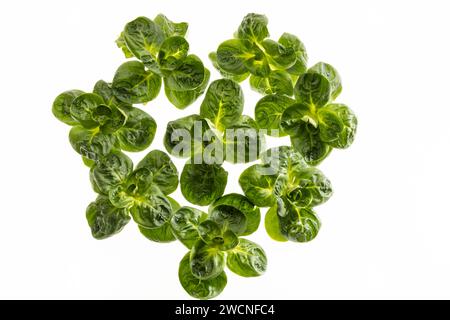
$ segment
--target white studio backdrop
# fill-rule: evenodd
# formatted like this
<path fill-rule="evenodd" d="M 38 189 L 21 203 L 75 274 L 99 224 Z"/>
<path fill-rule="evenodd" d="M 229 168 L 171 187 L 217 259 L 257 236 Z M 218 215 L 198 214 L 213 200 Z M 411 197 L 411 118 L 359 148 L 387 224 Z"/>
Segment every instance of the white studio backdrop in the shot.
<path fill-rule="evenodd" d="M 0 56 L 1 126 L 0 225 L 0 298 L 77 299 L 189 299 L 179 284 L 177 274 L 178 264 L 186 250 L 180 243 L 163 244 L 153 243 L 141 236 L 132 221 L 120 234 L 99 242 L 92 238 L 84 216 L 85 208 L 96 197 L 89 184 L 88 171 L 68 142 L 68 128 L 51 115 L 52 100 L 62 91 L 76 88 L 89 91 L 98 79 L 111 80 L 115 70 L 125 59 L 113 41 L 127 22 L 141 15 L 151 17 L 162 12 L 175 21 L 189 21 L 188 39 L 191 49 L 212 70 L 207 54 L 231 36 L 244 15 L 251 11 L 268 15 L 271 35 L 277 39 L 284 31 L 296 34 L 306 45 L 311 65 L 319 61 L 329 62 L 338 69 L 343 79 L 343 91 L 338 100 L 350 106 L 358 115 L 359 127 L 355 142 L 347 151 L 333 151 L 320 167 L 333 183 L 335 195 L 317 210 L 323 225 L 318 237 L 308 244 L 276 243 L 267 237 L 263 226 L 250 238 L 263 246 L 269 258 L 268 270 L 262 277 L 250 279 L 238 277 L 227 271 L 228 284 L 220 299 L 333 299 L 450 298 L 450 211 L 449 207 L 450 153 L 449 99 L 450 45 L 448 38 L 450 5 L 447 1 L 153 1 L 19 1 L 0 2 L 1 51 Z M 158 124 L 157 135 L 150 149 L 164 149 L 162 139 L 167 121 L 197 112 L 202 98 L 182 112 L 172 106 L 161 92 L 158 98 L 142 108 L 153 116 Z M 241 192 L 236 179 L 247 165 L 227 165 L 229 177 L 226 193 Z M 246 101 L 244 113 L 253 116 L 254 105 L 261 96 L 251 91 L 246 81 L 243 85 Z M 289 143 L 288 139 L 269 139 L 272 146 Z M 174 196 L 182 205 L 188 205 L 178 189 Z M 147 153 L 130 154 L 136 162 Z M 180 172 L 185 160 L 174 160 Z M 212 80 L 220 76 L 214 71 Z"/>

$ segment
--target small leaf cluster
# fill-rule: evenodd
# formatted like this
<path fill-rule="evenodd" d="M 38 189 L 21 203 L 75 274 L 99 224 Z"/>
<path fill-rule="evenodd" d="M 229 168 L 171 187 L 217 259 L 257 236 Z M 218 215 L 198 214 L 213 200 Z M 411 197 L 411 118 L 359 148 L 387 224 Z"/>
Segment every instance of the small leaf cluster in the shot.
<path fill-rule="evenodd" d="M 249 78 L 250 88 L 266 96 L 259 100 L 255 108 L 255 119 L 259 128 L 267 130 L 269 135 L 278 136 L 289 135 L 294 148 L 301 153 L 309 164 L 317 165 L 327 157 L 333 148 L 344 149 L 351 145 L 355 137 L 357 126 L 357 119 L 352 110 L 343 104 L 334 102 L 342 90 L 341 78 L 337 70 L 329 64 L 320 62 L 308 68 L 307 64 L 308 58 L 304 44 L 293 34 L 283 33 L 277 41 L 269 39 L 268 22 L 267 18 L 263 15 L 251 13 L 245 16 L 235 35 L 234 39 L 228 40 L 219 45 L 217 51 L 210 54 L 210 59 L 223 76 L 239 82 Z"/>
<path fill-rule="evenodd" d="M 189 26 L 186 22 L 176 23 L 169 20 L 166 16 L 159 14 L 152 20 L 145 17 L 139 17 L 127 24 L 116 42 L 118 46 L 124 53 L 126 58 L 137 58 L 140 62 L 133 61 L 128 63 L 145 66 L 147 72 L 151 74 L 156 94 L 153 98 L 157 95 L 163 80 L 165 94 L 170 102 L 179 109 L 183 109 L 192 104 L 205 90 L 209 82 L 210 72 L 203 64 L 199 57 L 193 54 L 189 54 L 189 44 L 185 38 Z M 127 77 L 123 80 L 128 83 L 127 89 L 131 90 L 137 85 L 139 86 L 141 82 L 133 77 Z M 128 94 L 125 90 L 124 95 Z"/>
<path fill-rule="evenodd" d="M 245 195 L 259 207 L 269 207 L 265 220 L 266 230 L 270 237 L 278 241 L 306 242 L 315 238 L 320 228 L 320 221 L 312 208 L 324 203 L 332 196 L 332 188 L 331 183 L 319 169 L 309 166 L 302 155 L 290 146 L 282 146 L 267 150 L 261 157 L 262 163 L 253 165 L 244 170 L 240 176 L 239 183 Z"/>
<path fill-rule="evenodd" d="M 189 207 L 182 207 L 174 214 L 171 220 L 172 229 L 177 239 L 181 241 L 189 250 L 180 262 L 179 271 L 179 277 L 181 285 L 191 296 L 201 299 L 210 299 L 220 294 L 226 285 L 227 279 L 224 269 L 226 265 L 229 270 L 242 277 L 253 277 L 262 275 L 267 269 L 267 258 L 263 249 L 258 244 L 241 237 L 249 235 L 256 231 L 260 222 L 260 209 L 245 197 L 239 194 L 232 193 L 219 198 L 210 205 L 208 214 L 197 209 Z"/>
<path fill-rule="evenodd" d="M 175 200 L 167 196 L 178 188 L 178 171 L 168 155 L 162 151 L 152 150 L 133 168 L 133 161 L 121 151 L 113 151 L 90 168 L 90 180 L 94 191 L 98 193 L 98 198 L 87 207 L 86 216 L 94 238 L 103 239 L 111 236 L 121 231 L 131 218 L 137 223 L 142 233 L 148 237 L 161 237 L 162 243 L 173 239 L 167 231 L 169 227 L 168 223 L 172 215 L 173 209 L 178 206 Z M 168 233 L 168 237 L 162 237 Z"/>

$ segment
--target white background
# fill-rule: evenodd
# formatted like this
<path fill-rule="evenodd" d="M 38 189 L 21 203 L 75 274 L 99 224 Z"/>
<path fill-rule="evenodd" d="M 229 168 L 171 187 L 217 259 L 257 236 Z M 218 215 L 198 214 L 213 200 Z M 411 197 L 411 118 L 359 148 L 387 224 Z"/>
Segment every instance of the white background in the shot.
<path fill-rule="evenodd" d="M 125 59 L 113 41 L 127 22 L 141 15 L 152 17 L 161 12 L 176 21 L 188 21 L 191 52 L 200 56 L 209 69 L 213 69 L 206 56 L 222 41 L 230 38 L 245 14 L 251 11 L 268 15 L 270 32 L 275 39 L 284 31 L 297 34 L 306 45 L 311 65 L 319 61 L 329 62 L 339 70 L 343 79 L 343 92 L 337 100 L 349 105 L 358 114 L 359 126 L 355 143 L 348 150 L 334 151 L 320 167 L 332 181 L 335 193 L 331 200 L 317 209 L 323 224 L 318 237 L 310 244 L 276 243 L 268 238 L 263 227 L 250 238 L 263 246 L 268 254 L 269 266 L 265 276 L 251 279 L 241 278 L 228 271 L 228 284 L 220 299 L 450 298 L 450 179 L 449 124 L 450 26 L 448 1 L 209 1 L 16 1 L 0 1 L 1 48 L 0 53 L 0 298 L 96 298 L 181 299 L 189 297 L 178 284 L 177 264 L 187 250 L 179 243 L 163 244 L 152 243 L 141 236 L 132 221 L 121 234 L 102 241 L 93 240 L 84 217 L 85 206 L 96 197 L 90 187 L 87 169 L 70 146 L 67 137 L 69 128 L 55 119 L 51 113 L 52 100 L 62 91 L 75 88 L 89 91 L 97 79 L 111 80 L 115 70 Z M 157 119 L 158 133 L 151 148 L 163 149 L 161 141 L 167 121 L 198 111 L 201 100 L 182 112 L 170 105 L 163 94 L 142 108 Z M 236 179 L 245 166 L 226 165 L 230 174 L 226 192 L 241 192 Z M 253 108 L 260 96 L 245 85 L 246 113 L 253 116 Z M 177 189 L 174 197 L 184 205 L 188 204 Z M 135 161 L 144 157 L 143 153 L 131 155 Z M 270 142 L 280 145 L 288 141 L 281 139 Z M 184 160 L 175 162 L 181 171 Z"/>

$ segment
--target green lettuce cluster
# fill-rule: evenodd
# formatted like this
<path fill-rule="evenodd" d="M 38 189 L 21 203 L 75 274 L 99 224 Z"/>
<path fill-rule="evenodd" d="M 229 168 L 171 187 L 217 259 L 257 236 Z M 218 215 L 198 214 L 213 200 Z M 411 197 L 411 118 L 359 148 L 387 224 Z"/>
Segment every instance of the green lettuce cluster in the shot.
<path fill-rule="evenodd" d="M 314 208 L 328 201 L 333 192 L 331 182 L 316 166 L 327 157 L 334 148 L 343 149 L 352 145 L 358 123 L 355 115 L 346 105 L 334 101 L 342 90 L 341 77 L 331 65 L 321 62 L 309 67 L 305 46 L 296 36 L 284 32 L 276 41 L 269 38 L 268 21 L 265 15 L 251 13 L 245 16 L 233 38 L 222 43 L 209 57 L 222 77 L 209 83 L 211 74 L 198 57 L 189 53 L 189 44 L 186 39 L 188 23 L 175 23 L 159 13 L 153 20 L 141 16 L 127 24 L 116 42 L 128 61 L 119 66 L 110 82 L 99 80 L 89 92 L 73 89 L 57 95 L 52 107 L 53 116 L 70 127 L 69 142 L 89 169 L 89 178 L 97 198 L 86 207 L 86 218 L 94 239 L 105 239 L 118 233 L 133 219 L 144 238 L 161 243 L 180 241 L 188 250 L 179 264 L 179 281 L 184 290 L 194 298 L 211 299 L 220 294 L 227 284 L 226 269 L 243 277 L 258 277 L 267 270 L 267 255 L 260 246 L 246 238 L 257 230 L 261 221 L 261 208 L 268 208 L 263 222 L 269 237 L 277 241 L 307 242 L 317 237 L 321 224 Z M 167 98 L 176 108 L 184 109 L 204 95 L 198 111 L 168 123 L 163 140 L 166 151 L 151 150 L 135 165 L 126 153 L 147 150 L 155 137 L 157 124 L 151 116 L 136 105 L 144 105 L 158 97 L 162 85 Z M 240 174 L 239 181 L 243 194 L 234 193 L 224 194 L 229 176 L 222 163 L 251 163 L 259 159 L 259 163 L 250 165 Z M 253 118 L 244 114 L 244 93 L 239 83 L 247 79 L 253 90 L 264 95 L 255 106 Z M 265 149 L 265 136 L 291 136 L 291 145 Z M 170 196 L 179 186 L 185 200 L 206 210 L 181 205 Z M 170 156 L 187 159 L 180 175 Z"/>

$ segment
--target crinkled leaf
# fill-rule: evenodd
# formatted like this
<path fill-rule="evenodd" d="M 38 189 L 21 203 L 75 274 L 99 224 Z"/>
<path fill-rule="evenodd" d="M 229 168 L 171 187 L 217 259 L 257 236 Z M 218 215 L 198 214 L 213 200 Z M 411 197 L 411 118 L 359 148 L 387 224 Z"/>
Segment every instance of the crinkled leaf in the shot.
<path fill-rule="evenodd" d="M 331 90 L 331 97 L 333 100 L 337 98 L 337 96 L 341 93 L 342 89 L 341 77 L 340 76 L 336 69 L 334 68 L 329 64 L 322 62 L 318 62 L 320 63 L 317 63 L 308 70 L 308 72 L 314 72 L 319 74 L 323 76 L 330 82 Z"/>
<path fill-rule="evenodd" d="M 191 271 L 190 262 L 190 253 L 187 253 L 181 261 L 180 264 L 178 274 L 180 283 L 186 292 L 193 297 L 197 299 L 201 299 L 205 300 L 214 298 L 222 292 L 225 287 L 227 283 L 227 278 L 225 272 L 221 272 L 218 276 L 205 280 L 201 280 L 194 276 Z"/>
<path fill-rule="evenodd" d="M 277 201 L 278 203 L 277 210 L 281 232 L 288 240 L 296 242 L 307 242 L 313 240 L 317 235 L 320 229 L 321 224 L 319 219 L 313 210 L 309 208 L 300 208 L 283 199 L 279 198 Z"/>
<path fill-rule="evenodd" d="M 324 142 L 320 139 L 319 130 L 310 124 L 301 125 L 295 134 L 291 136 L 291 141 L 292 145 L 304 158 L 307 163 L 311 165 L 316 165 L 323 161 L 328 155 L 332 149 L 328 144 Z"/>
<path fill-rule="evenodd" d="M 224 253 L 214 247 L 207 244 L 203 240 L 198 240 L 194 245 L 191 250 L 190 259 L 190 265 L 192 274 L 197 278 L 201 280 L 204 280 L 216 277 L 223 272 L 225 264 L 225 260 Z"/>
<path fill-rule="evenodd" d="M 298 79 L 295 85 L 294 90 L 294 94 L 297 100 L 311 106 L 316 107 L 321 107 L 325 105 L 330 101 L 331 95 L 331 86 L 329 81 L 323 76 L 317 73 L 313 72 L 308 72 L 301 75 Z"/>
<path fill-rule="evenodd" d="M 283 111 L 281 118 L 280 125 L 283 131 L 289 135 L 293 135 L 297 133 L 299 129 L 303 127 L 307 124 L 309 124 L 313 127 L 317 127 L 318 123 L 316 115 L 311 111 L 311 107 L 304 103 L 297 103 L 290 106 Z"/>
<path fill-rule="evenodd" d="M 153 72 L 146 70 L 143 63 L 138 61 L 129 61 L 122 64 L 117 70 L 113 79 L 112 86 L 116 98 L 125 103 L 134 104 L 146 103 L 156 98 L 159 93 L 161 86 L 161 77 Z"/>
<path fill-rule="evenodd" d="M 134 205 L 130 210 L 132 216 L 134 221 L 138 224 L 146 228 L 155 228 L 160 227 L 170 219 L 172 212 L 171 204 L 167 197 L 162 194 L 156 186 L 145 196 L 136 201 Z"/>
<path fill-rule="evenodd" d="M 149 64 L 149 66 L 153 66 L 154 60 L 164 39 L 164 34 L 159 25 L 145 17 L 139 17 L 134 20 L 126 24 L 123 34 L 123 38 L 128 49 L 139 59 L 143 62 Z"/>
<path fill-rule="evenodd" d="M 96 94 L 90 93 L 84 93 L 75 98 L 72 103 L 70 107 L 70 113 L 73 119 L 79 122 L 84 128 L 89 129 L 93 129 L 99 126 L 99 122 L 96 116 L 96 111 L 100 105 L 100 110 L 103 107 L 108 108 L 104 104 L 103 98 Z"/>
<path fill-rule="evenodd" d="M 275 184 L 274 192 L 275 196 L 284 197 L 296 206 L 302 208 L 306 207 L 310 208 L 321 204 L 327 201 L 331 197 L 333 192 L 330 180 L 318 169 L 313 167 L 298 167 L 285 173 L 278 178 Z"/>
<path fill-rule="evenodd" d="M 237 36 L 241 39 L 245 39 L 249 40 L 253 42 L 260 42 L 269 36 L 269 32 L 267 27 L 268 21 L 267 17 L 264 15 L 252 13 L 248 13 L 243 19 L 239 27 L 237 32 Z"/>
<path fill-rule="evenodd" d="M 135 152 L 145 150 L 152 142 L 155 136 L 157 126 L 155 120 L 150 115 L 138 108 L 132 107 L 126 110 L 127 120 L 123 127 L 118 130 L 116 134 L 121 149 L 128 151 Z"/>
<path fill-rule="evenodd" d="M 211 213 L 215 207 L 222 205 L 227 205 L 235 208 L 242 212 L 246 218 L 246 228 L 241 235 L 250 235 L 258 229 L 260 222 L 261 216 L 259 207 L 255 206 L 248 198 L 242 195 L 236 193 L 232 193 L 223 196 L 219 198 L 211 204 L 209 208 L 209 212 Z"/>
<path fill-rule="evenodd" d="M 262 275 L 266 271 L 267 267 L 267 258 L 265 253 L 263 249 L 257 244 L 251 241 L 241 238 L 238 246 L 231 250 L 227 254 L 227 267 L 233 272 L 241 276 L 246 277 L 254 277 Z"/>
<path fill-rule="evenodd" d="M 272 193 L 276 177 L 275 171 L 271 168 L 267 166 L 257 164 L 249 167 L 241 173 L 239 179 L 239 183 L 246 197 L 249 198 L 251 202 L 260 207 L 266 207 L 270 206 L 274 204 L 275 200 Z"/>
<path fill-rule="evenodd" d="M 209 164 L 203 163 L 199 164 L 191 163 L 186 163 L 181 174 L 180 181 L 181 191 L 184 197 L 190 202 L 197 205 L 204 206 L 208 205 L 223 194 L 227 183 L 228 173 L 222 166 L 215 164 Z"/>
<path fill-rule="evenodd" d="M 221 79 L 212 82 L 209 87 L 200 108 L 200 116 L 208 119 L 212 121 L 215 127 L 221 130 L 237 122 L 242 114 L 244 103 L 244 98 L 242 90 L 237 82 L 227 79 Z"/>
<path fill-rule="evenodd" d="M 218 47 L 216 55 L 211 56 L 214 59 L 216 59 L 219 70 L 225 72 L 225 75 L 229 74 L 231 75 L 244 77 L 248 76 L 248 69 L 245 63 L 248 60 L 254 57 L 255 55 L 251 50 L 251 45 L 248 41 L 244 41 L 239 39 L 231 39 L 223 42 Z"/>
<path fill-rule="evenodd" d="M 183 109 L 195 102 L 199 96 L 201 96 L 205 91 L 207 87 L 210 77 L 210 71 L 205 67 L 205 75 L 202 84 L 198 87 L 194 89 L 181 91 L 171 90 L 167 83 L 167 81 L 164 77 L 164 88 L 166 96 L 173 105 L 179 109 Z"/>
<path fill-rule="evenodd" d="M 251 74 L 250 81 L 250 85 L 252 89 L 260 93 L 265 95 L 272 94 L 291 96 L 293 95 L 293 85 L 292 80 L 290 76 L 287 72 L 280 70 L 276 70 L 269 73 L 268 77 L 259 77 Z"/>
<path fill-rule="evenodd" d="M 266 129 L 268 135 L 278 137 L 287 135 L 281 127 L 281 120 L 283 112 L 291 105 L 294 103 L 294 100 L 288 97 L 282 95 L 274 94 L 272 95 L 268 95 L 259 100 L 255 108 L 255 119 L 260 129 Z"/>
<path fill-rule="evenodd" d="M 108 194 L 111 189 L 119 184 L 124 183 L 133 170 L 133 163 L 131 159 L 123 153 L 118 151 L 114 151 L 99 160 L 91 169 L 90 174 L 95 184 L 103 194 Z"/>
<path fill-rule="evenodd" d="M 259 47 L 254 45 L 250 49 L 251 54 L 248 57 L 244 62 L 244 65 L 249 72 L 254 75 L 261 77 L 266 77 L 270 75 L 271 69 L 269 63 L 265 54 Z"/>
<path fill-rule="evenodd" d="M 158 25 L 162 31 L 165 37 L 177 36 L 181 36 L 183 37 L 185 36 L 188 29 L 188 23 L 184 22 L 182 22 L 176 23 L 168 19 L 165 15 L 161 14 L 159 14 L 153 19 L 154 23 Z"/>
<path fill-rule="evenodd" d="M 283 33 L 279 39 L 278 42 L 286 48 L 292 48 L 295 52 L 296 56 L 296 60 L 293 66 L 290 67 L 287 71 L 293 75 L 298 76 L 306 72 L 307 68 L 307 64 L 308 58 L 305 46 L 300 40 L 299 38 L 292 34 L 287 33 Z"/>
<path fill-rule="evenodd" d="M 120 232 L 129 221 L 130 217 L 126 209 L 115 208 L 106 196 L 98 196 L 96 201 L 89 204 L 86 211 L 86 217 L 91 230 L 92 236 L 97 239 L 104 239 Z"/>
<path fill-rule="evenodd" d="M 114 93 L 112 87 L 111 83 L 108 83 L 102 80 L 100 80 L 95 83 L 93 90 L 93 93 L 98 95 L 102 97 L 106 105 L 111 106 L 115 101 Z"/>
<path fill-rule="evenodd" d="M 112 150 L 115 143 L 115 139 L 113 135 L 103 133 L 96 129 L 91 130 L 83 128 L 82 126 L 74 126 L 69 133 L 69 140 L 74 150 L 81 155 L 91 160 L 97 161 L 102 157 L 108 154 Z"/>
<path fill-rule="evenodd" d="M 347 148 L 353 143 L 357 128 L 357 119 L 352 110 L 345 105 L 341 104 L 330 104 L 318 110 L 319 129 L 320 131 L 320 138 L 333 147 L 338 148 Z"/>
<path fill-rule="evenodd" d="M 180 66 L 180 65 L 187 56 L 189 49 L 189 44 L 186 39 L 180 36 L 173 36 L 164 40 L 161 46 L 160 50 L 158 54 L 158 62 L 161 68 L 165 70 L 173 70 Z"/>
<path fill-rule="evenodd" d="M 171 71 L 165 79 L 165 85 L 169 87 L 170 90 L 181 91 L 191 90 L 195 89 L 199 87 L 203 84 L 205 76 L 205 68 L 201 60 L 196 56 L 191 54 L 181 61 L 177 67 Z"/>
<path fill-rule="evenodd" d="M 172 161 L 168 155 L 162 151 L 158 150 L 153 150 L 146 155 L 138 164 L 136 167 L 137 169 L 142 168 L 146 168 L 152 173 L 153 179 L 153 183 L 157 185 L 162 192 L 167 195 L 173 192 L 177 189 L 178 185 L 178 173 L 177 169 Z"/>
<path fill-rule="evenodd" d="M 80 90 L 69 90 L 71 91 L 66 91 L 57 96 L 53 103 L 52 108 L 52 112 L 55 117 L 62 122 L 72 126 L 79 124 L 77 120 L 72 117 L 70 110 L 72 104 L 75 99 L 85 93 Z"/>
<path fill-rule="evenodd" d="M 275 172 L 289 175 L 296 171 L 309 167 L 303 156 L 291 146 L 279 146 L 267 150 L 261 155 L 261 159 L 264 164 L 268 165 L 275 170 Z"/>
<path fill-rule="evenodd" d="M 277 214 L 277 207 L 273 205 L 267 212 L 265 216 L 265 228 L 267 233 L 273 240 L 281 242 L 287 242 L 288 240 L 281 232 L 278 215 Z"/>
<path fill-rule="evenodd" d="M 199 224 L 207 219 L 207 214 L 197 209 L 185 206 L 177 210 L 173 215 L 170 221 L 171 226 L 173 232 L 177 239 L 181 242 L 188 248 L 192 248 L 195 242 L 200 239 L 198 228 Z"/>
<path fill-rule="evenodd" d="M 208 55 L 213 65 L 220 73 L 224 78 L 230 79 L 234 81 L 239 83 L 243 81 L 248 78 L 249 74 L 249 72 L 245 72 L 241 74 L 238 74 L 238 75 L 227 72 L 220 67 L 218 63 L 217 53 L 216 52 L 212 52 Z"/>
<path fill-rule="evenodd" d="M 189 157 L 192 155 L 191 148 L 192 141 L 192 137 L 191 133 L 193 128 L 196 121 L 201 121 L 200 115 L 194 114 L 185 117 L 168 122 L 164 138 L 164 145 L 166 149 L 171 155 L 184 158 L 185 157 Z"/>
<path fill-rule="evenodd" d="M 285 46 L 280 43 L 270 39 L 266 39 L 261 43 L 269 60 L 270 64 L 277 68 L 283 69 L 287 69 L 291 67 L 295 64 L 297 57 L 295 50 L 292 46 Z"/>
<path fill-rule="evenodd" d="M 225 204 L 221 204 L 213 207 L 209 215 L 209 219 L 215 222 L 220 226 L 222 230 L 229 230 L 239 236 L 244 234 L 247 230 L 247 219 L 245 214 L 239 209 L 229 205 Z"/>

